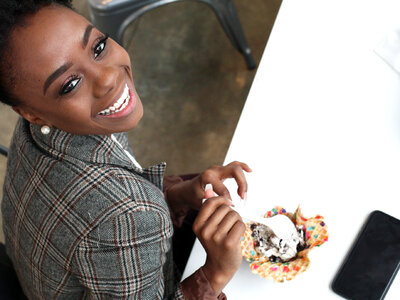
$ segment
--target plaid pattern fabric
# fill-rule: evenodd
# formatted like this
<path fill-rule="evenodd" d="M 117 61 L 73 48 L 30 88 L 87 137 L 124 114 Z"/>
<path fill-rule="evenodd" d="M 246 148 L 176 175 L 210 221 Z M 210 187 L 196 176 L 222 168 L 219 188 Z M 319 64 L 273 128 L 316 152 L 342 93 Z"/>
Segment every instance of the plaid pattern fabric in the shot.
<path fill-rule="evenodd" d="M 164 163 L 144 169 L 137 168 L 129 159 L 123 149 L 107 136 L 77 136 L 53 128 L 49 135 L 42 135 L 39 128 L 20 118 L 16 128 L 9 152 L 2 205 L 3 222 L 7 251 L 14 265 L 25 294 L 32 299 L 183 299 L 182 293 L 172 259 L 171 239 L 173 232 L 171 217 L 162 190 L 163 175 L 166 167 Z M 116 134 L 117 141 L 132 153 L 125 134 Z"/>

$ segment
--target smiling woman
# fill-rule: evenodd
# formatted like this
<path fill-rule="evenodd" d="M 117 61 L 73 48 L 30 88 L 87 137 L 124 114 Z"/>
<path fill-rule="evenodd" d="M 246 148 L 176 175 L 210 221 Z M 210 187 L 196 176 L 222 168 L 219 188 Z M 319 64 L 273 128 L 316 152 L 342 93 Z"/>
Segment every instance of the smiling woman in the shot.
<path fill-rule="evenodd" d="M 10 46 L 14 63 L 14 70 L 18 69 L 25 78 L 30 77 L 34 80 L 15 80 L 10 92 L 15 98 L 25 100 L 13 107 L 15 111 L 33 124 L 45 125 L 80 135 L 93 134 L 108 134 L 127 131 L 134 128 L 142 117 L 143 111 L 141 102 L 136 92 L 133 82 L 130 60 L 126 51 L 106 35 L 98 31 L 84 18 L 70 9 L 66 9 L 59 5 L 49 5 L 30 15 L 25 17 L 25 21 L 28 26 L 20 26 L 15 28 L 11 37 Z M 122 101 L 125 106 L 118 114 L 113 114 L 117 109 L 118 101 Z M 47 43 L 42 43 L 44 37 Z M 28 49 L 36 51 L 25 51 Z M 121 100 L 122 95 L 126 97 Z"/>
<path fill-rule="evenodd" d="M 251 170 L 245 163 L 235 162 L 223 167 L 213 166 L 187 182 L 176 176 L 164 177 L 165 163 L 143 169 L 136 160 L 124 132 L 135 128 L 143 115 L 143 107 L 134 85 L 130 60 L 126 51 L 71 8 L 69 0 L 1 0 L 0 5 L 0 100 L 14 109 L 21 117 L 16 126 L 9 153 L 2 202 L 3 226 L 7 250 L 25 294 L 32 299 L 224 299 L 222 289 L 233 276 L 241 262 L 240 238 L 245 228 L 240 216 L 230 208 L 229 193 L 223 183 L 224 179 L 232 177 L 238 182 L 238 194 L 244 198 L 248 187 L 243 173 Z M 199 270 L 181 282 L 172 245 L 189 248 L 185 239 L 178 240 L 172 233 L 180 230 L 188 212 L 192 215 L 193 210 L 200 210 L 193 224 L 194 231 L 207 252 L 207 261 Z M 212 184 L 218 196 L 204 192 L 207 183 Z"/>

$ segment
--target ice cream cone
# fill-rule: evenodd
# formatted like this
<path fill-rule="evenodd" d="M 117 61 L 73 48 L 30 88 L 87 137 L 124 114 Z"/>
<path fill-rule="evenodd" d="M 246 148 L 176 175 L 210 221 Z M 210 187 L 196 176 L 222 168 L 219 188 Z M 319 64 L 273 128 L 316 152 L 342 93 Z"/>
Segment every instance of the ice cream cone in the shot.
<path fill-rule="evenodd" d="M 303 226 L 303 230 L 305 235 L 306 248 L 298 253 L 295 258 L 287 262 L 280 262 L 276 263 L 270 262 L 268 258 L 259 254 L 254 247 L 254 241 L 252 237 L 252 231 L 250 227 L 250 223 L 246 223 L 246 230 L 241 242 L 242 250 L 242 254 L 250 264 L 250 267 L 252 272 L 268 279 L 272 279 L 278 282 L 282 282 L 290 280 L 299 274 L 307 270 L 310 263 L 308 256 L 309 251 L 315 247 L 321 245 L 328 240 L 328 236 L 327 227 L 323 220 L 323 217 L 318 215 L 312 218 L 305 218 L 302 214 L 299 207 L 294 214 L 286 212 L 286 210 L 280 207 L 276 207 L 265 214 L 265 217 L 272 217 L 278 214 L 283 214 L 290 218 L 295 225 L 299 226 Z"/>

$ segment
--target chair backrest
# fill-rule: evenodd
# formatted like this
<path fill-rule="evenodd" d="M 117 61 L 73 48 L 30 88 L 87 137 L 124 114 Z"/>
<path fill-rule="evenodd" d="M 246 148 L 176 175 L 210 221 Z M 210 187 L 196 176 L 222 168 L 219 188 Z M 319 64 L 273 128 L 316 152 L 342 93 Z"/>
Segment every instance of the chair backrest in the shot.
<path fill-rule="evenodd" d="M 1 145 L 0 146 L 0 154 L 4 155 L 5 156 L 9 155 L 8 154 L 8 149 L 5 147 Z"/>

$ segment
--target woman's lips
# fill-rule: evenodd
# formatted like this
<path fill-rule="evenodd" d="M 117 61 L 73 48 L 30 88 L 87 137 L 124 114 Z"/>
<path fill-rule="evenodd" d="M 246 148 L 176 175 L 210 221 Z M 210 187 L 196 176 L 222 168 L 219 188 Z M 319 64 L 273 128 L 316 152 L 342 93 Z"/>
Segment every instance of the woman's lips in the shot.
<path fill-rule="evenodd" d="M 96 116 L 103 118 L 121 118 L 126 116 L 132 112 L 134 108 L 136 103 L 136 99 L 134 94 L 132 90 L 126 85 L 128 89 L 128 92 L 129 96 L 127 100 L 124 101 L 129 101 L 125 104 L 121 104 L 121 107 L 125 106 L 123 109 L 119 108 L 120 110 L 116 112 L 110 112 L 110 114 L 100 114 L 100 113 Z"/>

